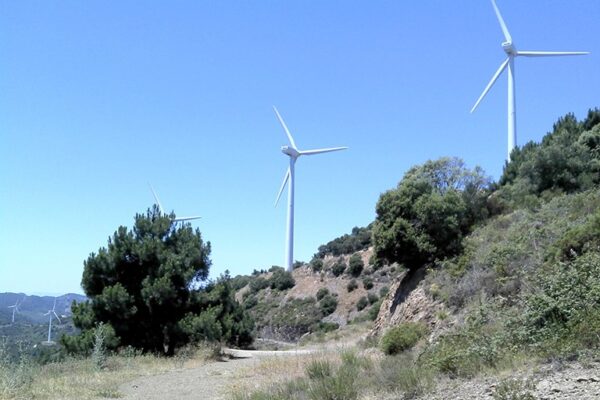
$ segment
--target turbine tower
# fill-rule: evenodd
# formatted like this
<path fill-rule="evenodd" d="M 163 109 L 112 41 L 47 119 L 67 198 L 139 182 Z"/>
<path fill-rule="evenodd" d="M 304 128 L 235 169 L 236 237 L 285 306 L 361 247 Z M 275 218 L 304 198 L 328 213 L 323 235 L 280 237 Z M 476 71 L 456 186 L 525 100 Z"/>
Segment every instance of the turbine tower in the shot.
<path fill-rule="evenodd" d="M 157 205 L 158 205 L 160 213 L 163 214 L 168 215 L 164 211 L 159 199 L 151 184 L 149 183 L 150 188 L 152 192 Z M 200 219 L 202 217 L 198 216 L 191 216 L 189 217 L 180 217 L 172 219 L 172 222 L 176 223 L 178 222 L 182 222 L 192 220 Z"/>
<path fill-rule="evenodd" d="M 20 303 L 18 299 L 15 304 L 11 306 L 8 306 L 8 308 L 12 308 L 12 322 L 10 323 L 14 324 L 15 320 L 15 314 L 20 312 L 20 311 L 19 307 Z"/>
<path fill-rule="evenodd" d="M 510 161 L 510 155 L 517 142 L 516 117 L 515 82 L 515 74 L 514 59 L 519 56 L 532 57 L 543 57 L 562 56 L 585 55 L 590 52 L 566 52 L 544 51 L 521 51 L 517 50 L 503 18 L 497 6 L 495 0 L 491 0 L 494 9 L 506 41 L 502 43 L 502 47 L 507 55 L 507 59 L 502 63 L 484 90 L 471 110 L 471 114 L 475 110 L 499 77 L 505 69 L 508 69 L 508 144 L 507 161 Z"/>
<path fill-rule="evenodd" d="M 49 315 L 49 324 L 48 333 L 47 344 L 52 344 L 51 337 L 52 321 L 54 317 L 57 319 L 60 324 L 62 322 L 61 321 L 55 311 L 56 302 L 56 298 L 55 297 L 53 308 L 43 315 Z"/>
<path fill-rule="evenodd" d="M 286 184 L 289 179 L 288 194 L 287 221 L 285 267 L 287 271 L 292 271 L 293 267 L 293 253 L 294 231 L 294 203 L 295 181 L 295 163 L 299 156 L 306 155 L 312 155 L 342 150 L 349 148 L 347 147 L 342 147 L 308 150 L 303 151 L 298 149 L 293 138 L 284 121 L 275 106 L 273 106 L 274 111 L 290 142 L 290 146 L 282 146 L 281 151 L 289 157 L 289 166 L 284 177 L 282 184 L 276 199 L 275 206 L 277 205 Z"/>

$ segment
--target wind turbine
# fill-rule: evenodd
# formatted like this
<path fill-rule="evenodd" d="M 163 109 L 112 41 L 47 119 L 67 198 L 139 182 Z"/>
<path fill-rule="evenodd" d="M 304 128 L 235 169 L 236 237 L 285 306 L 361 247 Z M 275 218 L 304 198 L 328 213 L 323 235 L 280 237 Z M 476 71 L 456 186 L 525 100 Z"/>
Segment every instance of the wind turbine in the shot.
<path fill-rule="evenodd" d="M 503 18 L 497 6 L 495 0 L 491 0 L 494 9 L 506 41 L 502 43 L 502 47 L 507 55 L 507 59 L 502 63 L 484 90 L 471 110 L 471 114 L 475 110 L 499 77 L 505 69 L 508 69 L 508 145 L 507 160 L 510 161 L 510 155 L 515 146 L 517 141 L 516 120 L 515 80 L 515 74 L 514 59 L 519 56 L 532 57 L 543 57 L 562 56 L 585 55 L 590 52 L 566 52 L 544 51 L 521 51 L 517 50 Z"/>
<path fill-rule="evenodd" d="M 15 320 L 15 314 L 20 312 L 20 311 L 19 307 L 20 303 L 18 299 L 15 304 L 11 306 L 8 306 L 8 308 L 12 308 L 12 322 L 10 323 L 14 324 Z"/>
<path fill-rule="evenodd" d="M 156 202 L 159 208 L 160 213 L 163 214 L 167 215 L 167 213 L 165 213 L 158 197 L 151 184 L 149 184 L 150 188 L 152 192 Z M 176 222 L 174 223 L 180 222 L 199 219 L 202 218 L 199 216 L 192 216 L 188 217 L 180 217 L 172 219 L 172 222 Z"/>
<path fill-rule="evenodd" d="M 49 315 L 49 323 L 47 344 L 52 344 L 51 339 L 51 334 L 52 324 L 53 316 L 57 319 L 60 324 L 62 322 L 61 321 L 55 311 L 56 302 L 56 298 L 55 297 L 53 308 L 43 315 Z"/>
<path fill-rule="evenodd" d="M 349 148 L 347 147 L 342 147 L 308 150 L 303 151 L 298 149 L 293 138 L 284 121 L 275 106 L 273 106 L 274 111 L 290 142 L 290 146 L 282 146 L 281 151 L 289 157 L 289 166 L 284 177 L 282 184 L 276 199 L 275 206 L 277 205 L 286 184 L 289 179 L 288 194 L 287 227 L 286 244 L 285 267 L 287 271 L 292 271 L 293 267 L 294 218 L 294 203 L 295 181 L 295 163 L 299 156 L 306 155 L 312 155 L 342 150 Z"/>

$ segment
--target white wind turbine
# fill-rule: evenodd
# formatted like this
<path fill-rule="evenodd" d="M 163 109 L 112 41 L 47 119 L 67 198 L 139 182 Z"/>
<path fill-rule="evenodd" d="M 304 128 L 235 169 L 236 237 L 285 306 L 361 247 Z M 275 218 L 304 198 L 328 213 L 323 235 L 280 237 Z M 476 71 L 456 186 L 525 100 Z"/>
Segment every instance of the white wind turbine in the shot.
<path fill-rule="evenodd" d="M 295 163 L 299 156 L 306 155 L 311 155 L 342 150 L 349 148 L 347 147 L 342 147 L 308 150 L 303 151 L 298 149 L 292 136 L 277 109 L 273 106 L 274 111 L 289 140 L 291 146 L 282 146 L 281 151 L 290 157 L 289 166 L 287 170 L 276 200 L 275 205 L 277 205 L 286 184 L 289 179 L 288 196 L 287 225 L 286 244 L 285 267 L 287 271 L 291 271 L 293 267 L 294 217 L 294 203 L 295 181 Z"/>
<path fill-rule="evenodd" d="M 52 344 L 51 337 L 52 321 L 54 317 L 57 319 L 60 324 L 62 322 L 61 321 L 55 311 L 56 302 L 56 298 L 55 297 L 53 308 L 43 315 L 49 315 L 49 324 L 48 333 L 47 344 Z"/>
<path fill-rule="evenodd" d="M 502 43 L 502 47 L 507 55 L 507 59 L 502 63 L 484 90 L 471 110 L 471 114 L 475 110 L 504 70 L 508 68 L 508 147 L 507 160 L 510 160 L 510 155 L 515 146 L 517 141 L 516 122 L 515 78 L 514 58 L 518 56 L 535 57 L 568 56 L 589 54 L 589 52 L 573 52 L 527 51 L 519 51 L 515 47 L 511 36 L 496 4 L 495 0 L 491 1 L 505 38 L 505 42 Z"/>
<path fill-rule="evenodd" d="M 20 311 L 19 307 L 20 303 L 18 299 L 15 304 L 11 306 L 8 306 L 8 308 L 12 308 L 12 322 L 10 323 L 14 324 L 15 320 L 15 314 L 20 312 Z"/>
<path fill-rule="evenodd" d="M 156 202 L 159 208 L 160 213 L 163 214 L 168 215 L 163 209 L 163 208 L 158 197 L 151 184 L 149 184 L 150 188 L 152 192 Z M 199 216 L 192 216 L 188 217 L 178 217 L 173 219 L 172 222 L 176 222 L 174 223 L 180 222 L 199 219 L 202 218 Z"/>

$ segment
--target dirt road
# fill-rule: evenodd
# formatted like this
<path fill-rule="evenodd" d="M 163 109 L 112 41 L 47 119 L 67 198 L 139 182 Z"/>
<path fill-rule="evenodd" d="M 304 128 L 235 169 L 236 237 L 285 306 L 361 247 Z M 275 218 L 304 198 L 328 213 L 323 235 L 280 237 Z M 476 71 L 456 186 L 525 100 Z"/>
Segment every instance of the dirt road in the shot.
<path fill-rule="evenodd" d="M 119 388 L 119 392 L 123 394 L 123 398 L 127 400 L 224 400 L 230 398 L 232 384 L 238 386 L 252 386 L 252 381 L 258 378 L 252 371 L 262 360 L 269 358 L 290 357 L 307 355 L 322 350 L 312 349 L 304 349 L 281 351 L 256 351 L 225 349 L 224 353 L 232 358 L 213 362 L 197 367 L 172 371 L 167 373 L 139 378 L 131 382 L 124 384 Z"/>

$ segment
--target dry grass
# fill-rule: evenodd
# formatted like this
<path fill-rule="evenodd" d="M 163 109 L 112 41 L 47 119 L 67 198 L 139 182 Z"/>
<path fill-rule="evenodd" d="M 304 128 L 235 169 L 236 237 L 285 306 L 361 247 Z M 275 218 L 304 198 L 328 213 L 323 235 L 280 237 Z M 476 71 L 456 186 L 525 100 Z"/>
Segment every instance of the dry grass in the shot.
<path fill-rule="evenodd" d="M 69 359 L 62 362 L 48 364 L 43 366 L 29 365 L 27 372 L 29 376 L 28 383 L 7 391 L 0 388 L 0 396 L 3 400 L 40 399 L 83 400 L 105 398 L 120 398 L 119 385 L 138 377 L 157 374 L 183 368 L 192 368 L 207 363 L 214 354 L 214 349 L 201 347 L 184 358 L 180 357 L 168 358 L 149 355 L 124 356 L 120 355 L 107 357 L 106 368 L 98 372 L 91 359 Z"/>

